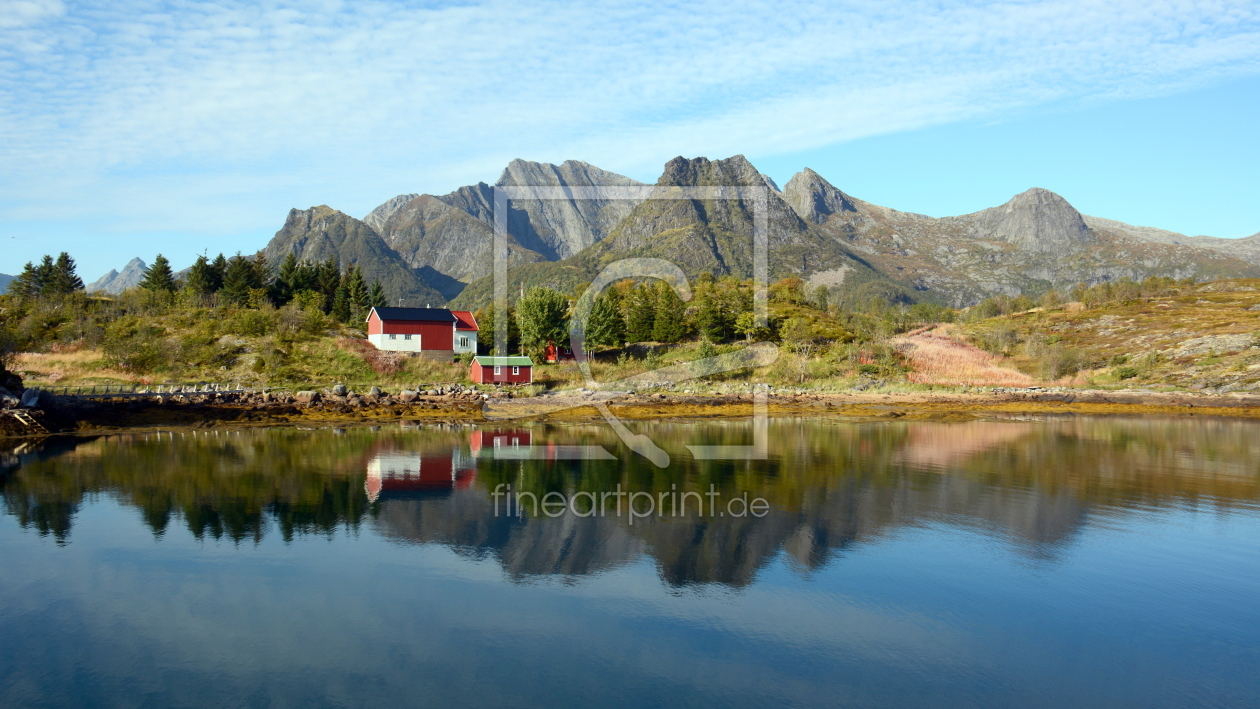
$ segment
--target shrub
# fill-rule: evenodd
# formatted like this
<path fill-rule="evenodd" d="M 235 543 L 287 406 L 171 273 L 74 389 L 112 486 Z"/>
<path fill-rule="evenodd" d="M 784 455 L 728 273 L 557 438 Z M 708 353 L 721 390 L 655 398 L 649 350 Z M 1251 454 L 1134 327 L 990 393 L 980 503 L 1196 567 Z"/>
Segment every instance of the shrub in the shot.
<path fill-rule="evenodd" d="M 1043 376 L 1047 379 L 1054 380 L 1077 373 L 1081 367 L 1081 358 L 1079 353 L 1060 344 L 1055 344 L 1047 347 L 1042 359 Z"/>
<path fill-rule="evenodd" d="M 1123 366 L 1114 370 L 1116 377 L 1120 380 L 1130 379 L 1138 376 L 1140 372 L 1138 368 L 1134 366 Z"/>

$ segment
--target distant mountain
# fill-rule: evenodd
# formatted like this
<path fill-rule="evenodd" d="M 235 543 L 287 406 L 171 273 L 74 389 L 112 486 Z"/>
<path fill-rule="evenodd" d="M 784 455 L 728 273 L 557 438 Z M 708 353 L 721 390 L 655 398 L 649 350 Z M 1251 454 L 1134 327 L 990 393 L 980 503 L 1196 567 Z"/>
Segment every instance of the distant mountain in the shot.
<path fill-rule="evenodd" d="M 1150 227 L 1135 226 L 1114 220 L 1085 216 L 1086 223 L 1095 228 L 1113 231 L 1132 238 L 1158 243 L 1187 246 L 1208 249 L 1239 258 L 1260 266 L 1260 233 L 1241 238 L 1225 238 L 1206 236 L 1191 236 Z"/>
<path fill-rule="evenodd" d="M 15 276 L 4 274 L 0 274 L 0 294 L 7 292 L 9 285 L 15 278 Z"/>
<path fill-rule="evenodd" d="M 86 292 L 102 292 L 110 294 L 118 294 L 130 288 L 138 286 L 143 279 L 147 266 L 143 260 L 137 257 L 128 262 L 121 272 L 113 269 L 86 287 Z"/>
<path fill-rule="evenodd" d="M 741 155 L 721 160 L 675 158 L 666 164 L 656 187 L 742 185 L 768 187 L 770 277 L 799 276 L 815 285 L 839 288 L 858 299 L 874 295 L 964 306 L 994 294 L 1039 294 L 1049 289 L 1124 277 L 1169 276 L 1180 278 L 1260 277 L 1260 234 L 1244 239 L 1194 237 L 1082 215 L 1058 194 L 1035 187 L 1001 205 L 961 216 L 934 218 L 875 205 L 844 193 L 808 167 L 792 177 L 782 190 Z M 593 278 L 605 264 L 629 256 L 661 257 L 679 264 L 688 274 L 751 276 L 752 205 L 736 200 L 567 200 L 515 199 L 507 207 L 508 253 L 512 286 L 548 285 L 567 291 Z M 401 194 L 376 207 L 361 221 L 325 207 L 294 211 L 264 252 L 276 264 L 290 251 L 307 260 L 337 256 L 344 264 L 355 260 L 385 284 L 393 297 L 476 308 L 490 300 L 495 189 L 481 181 L 444 195 Z M 641 186 L 639 182 L 580 161 L 552 164 L 514 160 L 501 172 L 497 186 Z"/>
<path fill-rule="evenodd" d="M 785 189 L 785 196 L 803 218 L 818 225 L 821 232 L 850 247 L 868 263 L 902 285 L 955 306 L 969 305 L 992 294 L 1035 294 L 1081 282 L 1093 283 L 1123 277 L 1140 279 L 1154 274 L 1179 278 L 1260 277 L 1260 266 L 1218 250 L 1140 238 L 1084 217 L 1059 195 L 1036 187 L 1012 198 L 1006 204 L 971 214 L 938 219 L 870 204 L 841 192 L 809 169 L 793 177 Z"/>
<path fill-rule="evenodd" d="M 282 227 L 262 251 L 271 264 L 279 265 L 290 252 L 300 260 L 316 262 L 335 257 L 344 268 L 353 262 L 359 266 L 368 282 L 380 280 L 389 303 L 396 304 L 402 299 L 404 305 L 415 307 L 444 304 L 447 298 L 422 279 L 368 224 L 324 205 L 304 210 L 292 209 Z"/>

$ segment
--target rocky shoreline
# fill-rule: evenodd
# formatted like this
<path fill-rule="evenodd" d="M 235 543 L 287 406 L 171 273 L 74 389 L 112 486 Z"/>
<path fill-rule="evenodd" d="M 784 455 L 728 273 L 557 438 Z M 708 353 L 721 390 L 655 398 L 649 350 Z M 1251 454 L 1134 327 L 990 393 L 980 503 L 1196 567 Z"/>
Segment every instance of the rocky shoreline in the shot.
<path fill-rule="evenodd" d="M 324 391 L 222 393 L 218 392 L 191 392 L 155 397 L 77 399 L 41 395 L 34 406 L 0 412 L 0 437 L 20 437 L 151 428 L 198 428 L 244 426 L 469 423 L 515 420 L 583 421 L 603 418 L 594 403 L 605 399 L 587 391 L 514 399 L 511 390 L 485 392 L 456 385 L 423 390 L 353 392 L 337 386 Z M 1060 414 L 1069 415 L 1161 415 L 1260 418 L 1260 395 L 1236 393 L 1225 395 L 1131 391 L 1035 389 L 1003 389 L 969 392 L 875 392 L 821 393 L 798 390 L 776 391 L 768 396 L 768 413 L 773 416 L 831 416 L 856 419 L 963 420 L 996 416 Z M 605 400 L 615 416 L 629 420 L 699 419 L 748 417 L 754 412 L 751 394 L 629 393 Z"/>

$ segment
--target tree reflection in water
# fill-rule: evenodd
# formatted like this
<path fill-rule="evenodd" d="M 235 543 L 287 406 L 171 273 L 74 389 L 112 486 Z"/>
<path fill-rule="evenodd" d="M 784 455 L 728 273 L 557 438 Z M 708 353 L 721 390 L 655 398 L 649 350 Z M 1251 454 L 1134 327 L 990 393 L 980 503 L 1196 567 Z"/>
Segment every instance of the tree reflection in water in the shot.
<path fill-rule="evenodd" d="M 737 422 L 644 424 L 641 429 L 669 452 L 674 463 L 664 471 L 623 449 L 608 429 L 594 425 L 538 425 L 511 429 L 448 427 L 330 430 L 268 430 L 133 434 L 85 439 L 57 439 L 0 452 L 0 473 L 5 509 L 25 527 L 67 542 L 76 512 L 89 495 L 108 495 L 135 509 L 154 535 L 161 538 L 178 520 L 196 537 L 257 542 L 274 528 L 287 541 L 298 535 L 357 533 L 365 524 L 376 533 L 401 543 L 442 544 L 470 557 L 495 559 L 517 581 L 546 576 L 580 577 L 648 556 L 668 584 L 718 583 L 744 587 L 779 553 L 805 574 L 826 564 L 852 546 L 914 525 L 957 524 L 980 528 L 1013 544 L 1033 559 L 1053 560 L 1088 515 L 1107 515 L 1152 506 L 1210 504 L 1222 510 L 1255 506 L 1260 496 L 1260 426 L 1243 420 L 1068 418 L 1054 421 L 996 421 L 961 423 L 853 423 L 840 421 L 779 419 L 771 422 L 772 457 L 764 461 L 695 461 L 687 455 L 685 444 L 746 444 L 752 436 L 748 424 Z M 765 517 L 656 516 L 629 523 L 627 516 L 507 516 L 489 493 L 501 485 L 536 494 L 624 490 L 657 493 L 717 490 L 723 500 L 746 494 L 771 502 Z M 560 460 L 555 452 L 571 446 L 601 446 L 614 454 L 612 460 Z M 495 455 L 506 446 L 526 446 L 534 455 Z"/>

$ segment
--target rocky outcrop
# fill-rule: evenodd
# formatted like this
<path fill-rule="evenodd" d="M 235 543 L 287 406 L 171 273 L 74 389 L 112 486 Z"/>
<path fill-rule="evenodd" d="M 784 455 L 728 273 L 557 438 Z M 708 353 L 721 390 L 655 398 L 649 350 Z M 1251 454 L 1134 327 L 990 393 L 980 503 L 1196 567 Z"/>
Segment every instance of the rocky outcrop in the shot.
<path fill-rule="evenodd" d="M 130 288 L 138 286 L 143 279 L 147 266 L 143 260 L 137 257 L 128 262 L 122 271 L 112 270 L 92 283 L 86 286 L 85 291 L 90 292 L 102 292 L 110 294 L 118 294 Z"/>
<path fill-rule="evenodd" d="M 958 219 L 971 221 L 967 231 L 973 238 L 1008 242 L 1024 250 L 1062 254 L 1079 249 L 1093 240 L 1093 233 L 1086 225 L 1081 214 L 1059 195 L 1040 188 L 1034 188 L 1016 196 L 1002 206 L 988 209 Z"/>
<path fill-rule="evenodd" d="M 508 204 L 508 229 L 522 245 L 544 255 L 551 261 L 573 256 L 602 239 L 638 204 L 637 200 L 600 198 L 591 199 L 536 200 L 532 199 L 515 200 Z M 593 186 L 642 186 L 639 181 L 578 161 L 567 161 L 558 165 L 517 160 L 510 162 L 496 184 L 506 186 L 582 187 Z"/>
<path fill-rule="evenodd" d="M 419 194 L 402 194 L 388 200 L 371 211 L 362 221 L 380 233 L 383 227 L 390 217 L 399 209 L 412 200 L 420 196 Z"/>
<path fill-rule="evenodd" d="M 405 305 L 416 307 L 445 304 L 446 300 L 439 292 L 423 281 L 409 265 L 367 224 L 336 210 L 323 205 L 304 210 L 292 209 L 283 227 L 262 251 L 271 264 L 279 264 L 290 252 L 300 260 L 315 262 L 332 258 L 337 259 L 343 268 L 352 263 L 358 264 L 368 282 L 380 281 L 390 303 L 396 303 L 401 298 Z"/>
<path fill-rule="evenodd" d="M 822 224 L 830 215 L 841 212 L 851 212 L 856 213 L 857 209 L 850 198 L 811 169 L 807 168 L 790 178 L 783 192 L 783 198 L 802 220 L 812 224 Z"/>

